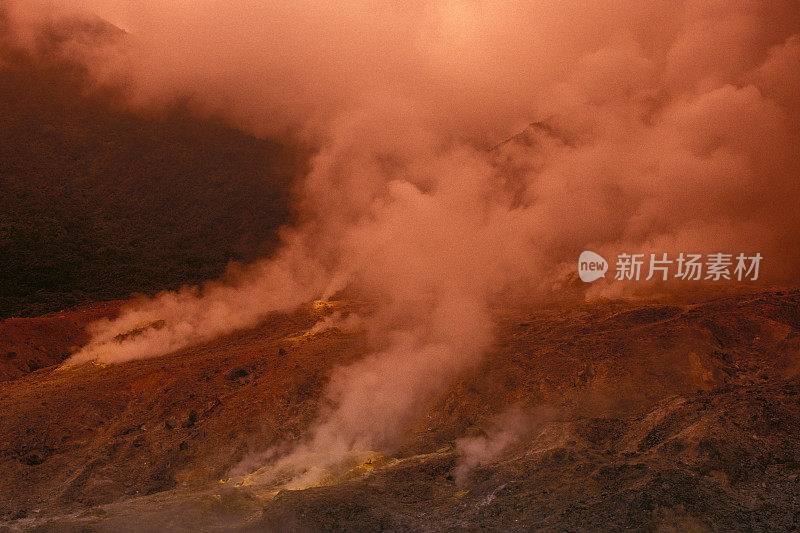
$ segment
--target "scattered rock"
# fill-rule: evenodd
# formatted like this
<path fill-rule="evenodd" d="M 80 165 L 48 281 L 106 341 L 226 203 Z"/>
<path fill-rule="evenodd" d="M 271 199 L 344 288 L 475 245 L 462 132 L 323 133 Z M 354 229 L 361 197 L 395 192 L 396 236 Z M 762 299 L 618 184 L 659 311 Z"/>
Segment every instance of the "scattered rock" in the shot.
<path fill-rule="evenodd" d="M 237 367 L 229 372 L 227 375 L 227 379 L 234 381 L 239 381 L 246 377 L 250 374 L 249 370 L 243 367 Z"/>
<path fill-rule="evenodd" d="M 204 416 L 208 416 L 215 411 L 217 407 L 219 407 L 222 403 L 220 399 L 217 397 L 212 401 L 206 402 L 204 412 L 203 411 Z"/>
<path fill-rule="evenodd" d="M 41 454 L 33 452 L 26 455 L 21 458 L 21 462 L 29 466 L 35 466 L 40 464 L 44 462 L 45 458 Z"/>
<path fill-rule="evenodd" d="M 158 330 L 162 329 L 166 324 L 165 320 L 162 319 L 153 321 L 145 325 L 117 335 L 114 338 L 115 341 L 120 342 L 140 335 L 149 329 Z"/>
<path fill-rule="evenodd" d="M 183 427 L 185 428 L 189 428 L 193 427 L 196 423 L 198 419 L 198 415 L 196 410 L 192 409 L 194 410 L 191 410 L 186 421 L 184 422 Z"/>

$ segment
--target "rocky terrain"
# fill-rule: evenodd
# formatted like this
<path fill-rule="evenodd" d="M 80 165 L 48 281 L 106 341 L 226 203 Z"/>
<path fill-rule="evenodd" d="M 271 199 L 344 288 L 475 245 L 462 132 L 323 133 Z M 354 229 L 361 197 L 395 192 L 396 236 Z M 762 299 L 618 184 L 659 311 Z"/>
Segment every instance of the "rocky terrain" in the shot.
<path fill-rule="evenodd" d="M 313 304 L 290 314 L 272 314 L 260 326 L 160 358 L 108 366 L 46 367 L 0 382 L 0 531 L 120 531 L 519 530 L 574 531 L 591 529 L 669 531 L 794 530 L 800 521 L 800 290 L 771 290 L 689 302 L 663 299 L 572 301 L 498 311 L 497 340 L 479 368 L 458 377 L 407 431 L 404 441 L 392 450 L 370 450 L 314 485 L 291 491 L 236 472 L 236 466 L 278 443 L 302 441 L 320 406 L 322 392 L 332 368 L 358 359 L 369 348 L 362 332 L 334 329 L 309 331 L 335 304 Z M 366 304 L 341 301 L 335 305 L 344 314 Z M 9 343 L 10 327 L 6 321 L 0 341 Z M 53 337 L 52 328 L 41 327 L 40 336 Z"/>

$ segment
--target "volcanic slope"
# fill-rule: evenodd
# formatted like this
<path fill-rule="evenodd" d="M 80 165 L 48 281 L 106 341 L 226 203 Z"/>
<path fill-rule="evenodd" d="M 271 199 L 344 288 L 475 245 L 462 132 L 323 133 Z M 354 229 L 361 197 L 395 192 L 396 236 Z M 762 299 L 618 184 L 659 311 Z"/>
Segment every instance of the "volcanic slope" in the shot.
<path fill-rule="evenodd" d="M 305 489 L 289 490 L 230 475 L 234 467 L 279 443 L 302 441 L 321 406 L 325 384 L 333 368 L 359 359 L 370 349 L 363 333 L 335 328 L 309 333 L 313 325 L 332 312 L 364 311 L 365 303 L 312 304 L 293 313 L 271 315 L 260 326 L 159 358 L 108 366 L 48 367 L 0 384 L 0 518 L 8 531 L 142 531 L 497 530 L 792 530 L 800 525 L 800 290 L 770 290 L 691 303 L 633 300 L 580 301 L 498 313 L 497 340 L 478 369 L 454 378 L 447 389 L 406 431 L 404 441 L 392 450 L 366 450 L 348 467 Z"/>

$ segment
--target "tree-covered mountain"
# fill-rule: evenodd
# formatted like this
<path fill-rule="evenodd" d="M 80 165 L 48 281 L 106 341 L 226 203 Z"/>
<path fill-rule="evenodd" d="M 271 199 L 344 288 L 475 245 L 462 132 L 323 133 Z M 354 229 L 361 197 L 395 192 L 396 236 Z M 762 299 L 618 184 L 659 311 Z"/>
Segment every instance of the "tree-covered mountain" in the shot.
<path fill-rule="evenodd" d="M 0 22 L 0 317 L 39 314 L 92 300 L 124 297 L 133 292 L 150 293 L 219 275 L 230 260 L 249 260 L 275 245 L 275 230 L 288 219 L 288 191 L 294 160 L 278 143 L 258 139 L 212 119 L 196 117 L 184 103 L 156 116 L 129 111 L 121 102 L 120 90 L 94 84 L 83 66 L 60 51 L 70 39 L 113 39 L 119 30 L 105 23 L 83 21 L 43 30 L 32 47 L 16 45 Z"/>

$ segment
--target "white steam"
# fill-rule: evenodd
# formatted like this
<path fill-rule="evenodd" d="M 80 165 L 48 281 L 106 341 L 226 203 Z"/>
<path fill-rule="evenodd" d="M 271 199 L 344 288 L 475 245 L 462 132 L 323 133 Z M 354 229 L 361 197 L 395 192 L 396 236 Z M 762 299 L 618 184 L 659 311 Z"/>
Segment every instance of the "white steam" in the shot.
<path fill-rule="evenodd" d="M 124 16 L 131 43 L 119 57 L 92 60 L 97 77 L 129 80 L 132 101 L 155 106 L 177 94 L 189 93 L 202 111 L 219 113 L 259 134 L 291 132 L 318 147 L 297 202 L 303 219 L 276 255 L 220 282 L 134 303 L 118 319 L 93 325 L 91 341 L 68 364 L 95 359 L 112 362 L 155 356 L 258 322 L 268 311 L 288 308 L 346 287 L 381 305 L 360 324 L 377 343 L 374 353 L 334 374 L 326 395 L 331 407 L 321 413 L 306 442 L 277 461 L 305 477 L 355 451 L 389 447 L 401 437 L 403 429 L 448 382 L 478 362 L 492 338 L 488 302 L 510 289 L 524 293 L 558 287 L 574 269 L 578 252 L 590 248 L 609 258 L 618 252 L 756 252 L 765 256 L 764 275 L 772 280 L 792 280 L 800 270 L 800 258 L 791 243 L 800 241 L 798 135 L 800 79 L 800 9 L 797 3 L 730 0 L 631 2 L 516 2 L 456 0 L 434 3 L 354 2 L 326 4 L 303 2 L 138 2 Z M 486 149 L 533 122 L 525 133 L 491 151 Z M 489 456 L 506 440 L 484 443 Z M 599 281 L 594 291 L 624 290 Z"/>

